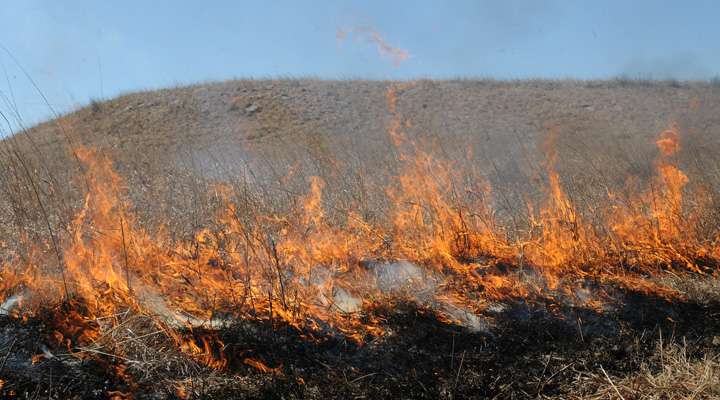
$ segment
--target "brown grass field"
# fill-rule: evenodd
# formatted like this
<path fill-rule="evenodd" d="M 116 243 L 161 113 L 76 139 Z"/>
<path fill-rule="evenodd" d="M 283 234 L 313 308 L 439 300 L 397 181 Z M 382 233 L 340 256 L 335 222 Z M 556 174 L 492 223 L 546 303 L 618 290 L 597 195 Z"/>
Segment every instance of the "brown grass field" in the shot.
<path fill-rule="evenodd" d="M 309 399 L 345 398 L 638 399 L 720 399 L 720 86 L 709 83 L 667 81 L 505 81 L 473 80 L 399 82 L 288 80 L 239 80 L 129 94 L 88 106 L 5 138 L 0 145 L 0 395 L 7 398 L 126 398 L 151 399 L 258 398 Z"/>

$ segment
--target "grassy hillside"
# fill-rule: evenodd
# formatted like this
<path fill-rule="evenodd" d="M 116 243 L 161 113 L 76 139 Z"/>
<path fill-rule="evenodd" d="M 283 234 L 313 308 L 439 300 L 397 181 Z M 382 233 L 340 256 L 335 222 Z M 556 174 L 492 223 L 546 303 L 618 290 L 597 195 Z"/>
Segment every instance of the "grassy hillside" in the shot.
<path fill-rule="evenodd" d="M 30 158 L 40 158 L 65 181 L 71 179 L 76 164 L 65 148 L 69 143 L 90 145 L 108 155 L 122 175 L 129 179 L 131 195 L 166 199 L 165 209 L 172 209 L 178 200 L 190 196 L 182 187 L 183 177 L 190 175 L 218 179 L 236 176 L 237 169 L 246 167 L 266 173 L 268 167 L 284 169 L 292 162 L 313 160 L 316 174 L 323 168 L 337 169 L 339 165 L 323 166 L 333 159 L 351 161 L 349 168 L 373 176 L 372 170 L 394 158 L 386 129 L 391 117 L 384 98 L 389 82 L 363 81 L 341 81 L 281 80 L 277 81 L 232 81 L 129 94 L 99 103 L 33 128 L 28 132 L 38 149 L 33 149 L 25 135 L 19 134 L 13 139 Z M 622 184 L 629 175 L 648 175 L 652 165 L 655 135 L 675 122 L 683 133 L 683 163 L 691 164 L 702 157 L 703 164 L 693 166 L 715 179 L 719 168 L 711 155 L 720 150 L 720 88 L 711 84 L 631 81 L 587 82 L 565 81 L 529 81 L 507 82 L 462 80 L 456 81 L 423 81 L 399 94 L 398 108 L 413 125 L 407 129 L 412 138 L 439 147 L 448 158 L 471 158 L 498 190 L 508 190 L 514 208 L 523 206 L 521 197 L 538 189 L 527 186 L 542 177 L 536 173 L 544 156 L 541 143 L 551 130 L 558 136 L 556 149 L 560 154 L 558 168 L 563 179 L 594 188 L 598 174 L 612 184 Z"/>

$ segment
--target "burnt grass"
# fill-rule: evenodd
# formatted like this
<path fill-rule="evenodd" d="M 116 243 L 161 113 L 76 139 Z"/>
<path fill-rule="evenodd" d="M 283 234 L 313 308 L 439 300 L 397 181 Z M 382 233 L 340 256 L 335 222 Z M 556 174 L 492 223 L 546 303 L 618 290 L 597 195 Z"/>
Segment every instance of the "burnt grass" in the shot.
<path fill-rule="evenodd" d="M 695 358 L 712 349 L 712 337 L 720 335 L 720 302 L 704 303 L 666 299 L 626 289 L 614 288 L 618 301 L 613 309 L 600 312 L 592 309 L 567 306 L 551 301 L 529 301 L 523 298 L 509 299 L 503 309 L 492 315 L 493 322 L 487 331 L 473 332 L 442 320 L 430 309 L 412 302 L 396 300 L 375 308 L 365 317 L 380 320 L 389 333 L 381 337 L 368 336 L 362 345 L 329 330 L 323 335 L 303 331 L 268 320 L 240 321 L 214 334 L 225 344 L 213 351 L 223 353 L 229 364 L 223 371 L 207 371 L 195 377 L 189 398 L 299 398 L 318 399 L 341 398 L 502 398 L 523 399 L 581 394 L 573 383 L 584 374 L 594 374 L 601 367 L 613 376 L 626 376 L 637 372 L 643 360 L 653 355 L 659 337 L 668 342 L 684 341 Z M 134 383 L 131 375 L 119 376 L 115 371 L 121 360 L 100 356 L 81 360 L 72 356 L 37 357 L 35 364 L 30 361 L 34 355 L 46 353 L 63 354 L 63 350 L 50 348 L 50 328 L 37 318 L 24 321 L 3 316 L 0 320 L 0 377 L 4 382 L 2 396 L 8 398 L 108 398 L 129 392 L 134 398 L 178 398 L 174 388 L 146 382 Z M 278 372 L 262 372 L 244 362 L 248 358 L 260 361 Z M 197 330 L 188 334 L 198 336 L 210 333 Z"/>

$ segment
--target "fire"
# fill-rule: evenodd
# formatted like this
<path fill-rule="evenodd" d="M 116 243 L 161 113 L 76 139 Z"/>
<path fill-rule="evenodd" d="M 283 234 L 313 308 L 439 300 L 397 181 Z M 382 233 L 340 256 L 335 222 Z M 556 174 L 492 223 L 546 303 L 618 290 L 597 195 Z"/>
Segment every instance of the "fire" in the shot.
<path fill-rule="evenodd" d="M 208 367 L 219 369 L 225 368 L 228 363 L 227 358 L 223 352 L 224 344 L 221 340 L 210 335 L 203 334 L 196 337 L 184 337 L 178 336 L 177 340 L 179 347 L 183 352 L 191 355 L 202 364 Z"/>
<path fill-rule="evenodd" d="M 709 245 L 702 243 L 695 233 L 694 228 L 702 214 L 702 205 L 686 214 L 683 205 L 683 196 L 684 190 L 689 181 L 688 177 L 680 170 L 671 157 L 678 152 L 680 148 L 678 131 L 676 126 L 662 132 L 656 142 L 657 147 L 660 152 L 656 160 L 656 174 L 650 185 L 644 192 L 626 197 L 625 207 L 617 207 L 614 214 L 610 218 L 611 229 L 618 241 L 619 250 L 628 262 L 638 266 L 656 266 L 660 265 L 670 267 L 678 263 L 696 272 L 701 272 L 695 264 L 693 258 L 706 251 Z"/>
<path fill-rule="evenodd" d="M 15 315 L 47 312 L 47 304 L 61 304 L 54 308 L 55 339 L 72 350 L 100 340 L 104 324 L 99 320 L 128 311 L 152 315 L 171 335 L 178 349 L 210 368 L 225 368 L 229 361 L 222 341 L 211 332 L 239 318 L 267 322 L 270 330 L 281 324 L 296 328 L 309 337 L 335 331 L 361 344 L 365 337 L 385 334 L 381 321 L 368 316 L 378 301 L 394 296 L 429 302 L 447 320 L 481 329 L 483 311 L 491 302 L 513 297 L 575 296 L 584 281 L 610 282 L 671 297 L 676 293 L 644 278 L 662 268 L 703 273 L 697 260 L 720 254 L 716 241 L 698 237 L 692 226 L 702 214 L 702 203 L 690 210 L 684 200 L 689 180 L 673 158 L 681 150 L 679 129 L 675 126 L 659 134 L 655 175 L 644 190 L 608 194 L 610 207 L 600 212 L 600 226 L 586 219 L 563 188 L 561 176 L 557 173 L 556 130 L 551 126 L 544 146 L 548 181 L 547 196 L 541 204 L 528 203 L 530 225 L 525 234 L 511 236 L 495 218 L 490 183 L 427 150 L 430 146 L 410 140 L 406 131 L 411 125 L 399 111 L 397 93 L 413 88 L 413 82 L 390 86 L 385 97 L 391 118 L 387 131 L 398 152 L 398 167 L 384 193 L 390 205 L 385 222 L 364 217 L 358 204 L 337 208 L 328 199 L 329 185 L 317 176 L 309 176 L 307 192 L 297 196 L 289 208 L 250 213 L 246 209 L 264 209 L 261 197 L 241 197 L 230 187 L 219 183 L 214 189 L 222 204 L 213 223 L 195 233 L 193 240 L 177 241 L 162 227 L 151 233 L 143 229 L 127 198 L 124 180 L 112 169 L 112 161 L 90 148 L 74 148 L 85 169 L 78 186 L 89 188 L 60 243 L 60 271 L 43 267 L 51 257 L 40 243 L 26 258 L 15 257 L 5 267 L 0 286 L 3 299 L 21 295 L 23 304 L 5 302 Z M 258 359 L 244 358 L 243 363 L 265 373 L 280 373 L 280 367 L 271 368 Z M 599 294 L 585 303 L 599 308 L 604 298 Z"/>
<path fill-rule="evenodd" d="M 280 367 L 270 368 L 262 361 L 250 358 L 244 358 L 243 363 L 261 372 L 265 373 L 280 374 L 281 372 Z"/>
<path fill-rule="evenodd" d="M 679 134 L 676 126 L 662 132 L 656 142 L 658 148 L 664 156 L 671 156 L 675 154 L 680 150 L 679 139 Z"/>

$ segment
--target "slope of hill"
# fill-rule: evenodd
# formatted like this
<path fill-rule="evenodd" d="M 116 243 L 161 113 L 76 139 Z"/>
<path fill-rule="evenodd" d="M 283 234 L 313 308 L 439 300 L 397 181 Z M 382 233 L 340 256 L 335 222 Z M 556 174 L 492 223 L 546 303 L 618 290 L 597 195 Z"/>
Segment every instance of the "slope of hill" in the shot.
<path fill-rule="evenodd" d="M 59 181 L 71 181 L 76 163 L 65 149 L 68 141 L 98 148 L 113 160 L 117 169 L 129 180 L 128 187 L 135 201 L 163 199 L 164 210 L 178 210 L 191 195 L 187 178 L 225 179 L 239 176 L 238 169 L 258 171 L 258 175 L 280 174 L 294 163 L 312 161 L 314 174 L 325 176 L 341 167 L 334 160 L 345 160 L 348 173 L 376 177 L 379 165 L 386 169 L 395 155 L 387 130 L 391 118 L 385 97 L 391 82 L 365 81 L 261 80 L 239 80 L 129 94 L 101 102 L 30 129 L 29 135 L 38 147 L 31 147 L 25 135 L 17 135 L 17 142 L 30 157 L 44 158 L 48 169 L 60 174 Z M 693 150 L 682 153 L 687 165 L 702 155 L 716 153 L 720 147 L 720 87 L 702 83 L 678 84 L 671 82 L 625 82 L 529 81 L 507 82 L 460 80 L 456 81 L 419 81 L 398 93 L 398 108 L 409 124 L 406 129 L 412 140 L 438 147 L 448 159 L 468 159 L 468 154 L 497 190 L 507 190 L 508 208 L 523 208 L 526 194 L 536 192 L 544 157 L 542 145 L 549 132 L 553 132 L 561 176 L 586 191 L 596 189 L 598 176 L 621 187 L 629 175 L 647 176 L 651 174 L 655 135 L 673 123 L 679 126 L 684 147 Z M 700 169 L 715 180 L 717 165 L 705 164 Z M 155 208 L 146 217 L 156 214 Z"/>
<path fill-rule="evenodd" d="M 128 168 L 139 160 L 168 167 L 187 161 L 188 155 L 216 154 L 220 158 L 230 159 L 258 147 L 303 146 L 311 152 L 322 142 L 359 146 L 353 151 L 378 151 L 388 143 L 386 128 L 390 119 L 385 96 L 390 82 L 281 80 L 277 81 L 232 81 L 130 94 L 97 103 L 31 129 L 32 137 L 51 153 L 58 151 L 52 147 L 64 141 L 58 130 L 60 125 L 78 142 L 107 149 L 120 167 Z M 720 134 L 720 87 L 710 85 L 634 82 L 521 81 L 517 82 L 471 81 L 421 81 L 401 93 L 398 107 L 412 124 L 414 134 L 434 137 L 445 145 L 485 147 L 493 158 L 506 162 L 519 154 L 518 143 L 533 150 L 551 125 L 559 127 L 564 134 L 593 143 L 616 142 L 624 146 L 644 146 L 672 121 L 680 124 L 682 132 L 713 138 Z"/>
<path fill-rule="evenodd" d="M 310 157 L 320 160 L 354 158 L 371 169 L 383 164 L 392 147 L 386 130 L 391 117 L 387 109 L 386 93 L 391 82 L 371 81 L 241 80 L 135 93 L 100 102 L 30 129 L 29 133 L 53 170 L 66 171 L 73 163 L 64 149 L 68 141 L 97 147 L 110 156 L 121 173 L 132 180 L 130 188 L 148 187 L 153 179 L 187 172 L 217 179 L 240 165 L 261 168 L 270 161 L 286 166 L 294 160 Z M 587 170 L 587 159 L 593 160 L 597 173 L 622 180 L 631 174 L 642 174 L 652 157 L 654 136 L 672 123 L 678 124 L 683 135 L 683 146 L 710 153 L 720 149 L 720 87 L 702 83 L 678 84 L 671 82 L 624 82 L 528 81 L 508 82 L 460 80 L 456 81 L 420 81 L 400 93 L 397 107 L 412 125 L 408 133 L 413 139 L 433 142 L 452 158 L 464 158 L 469 149 L 494 184 L 523 190 L 543 155 L 540 146 L 551 129 L 557 134 L 557 149 L 561 153 L 559 168 L 567 177 Z M 33 152 L 23 135 L 16 135 L 21 146 Z M 620 158 L 620 163 L 602 158 Z"/>

